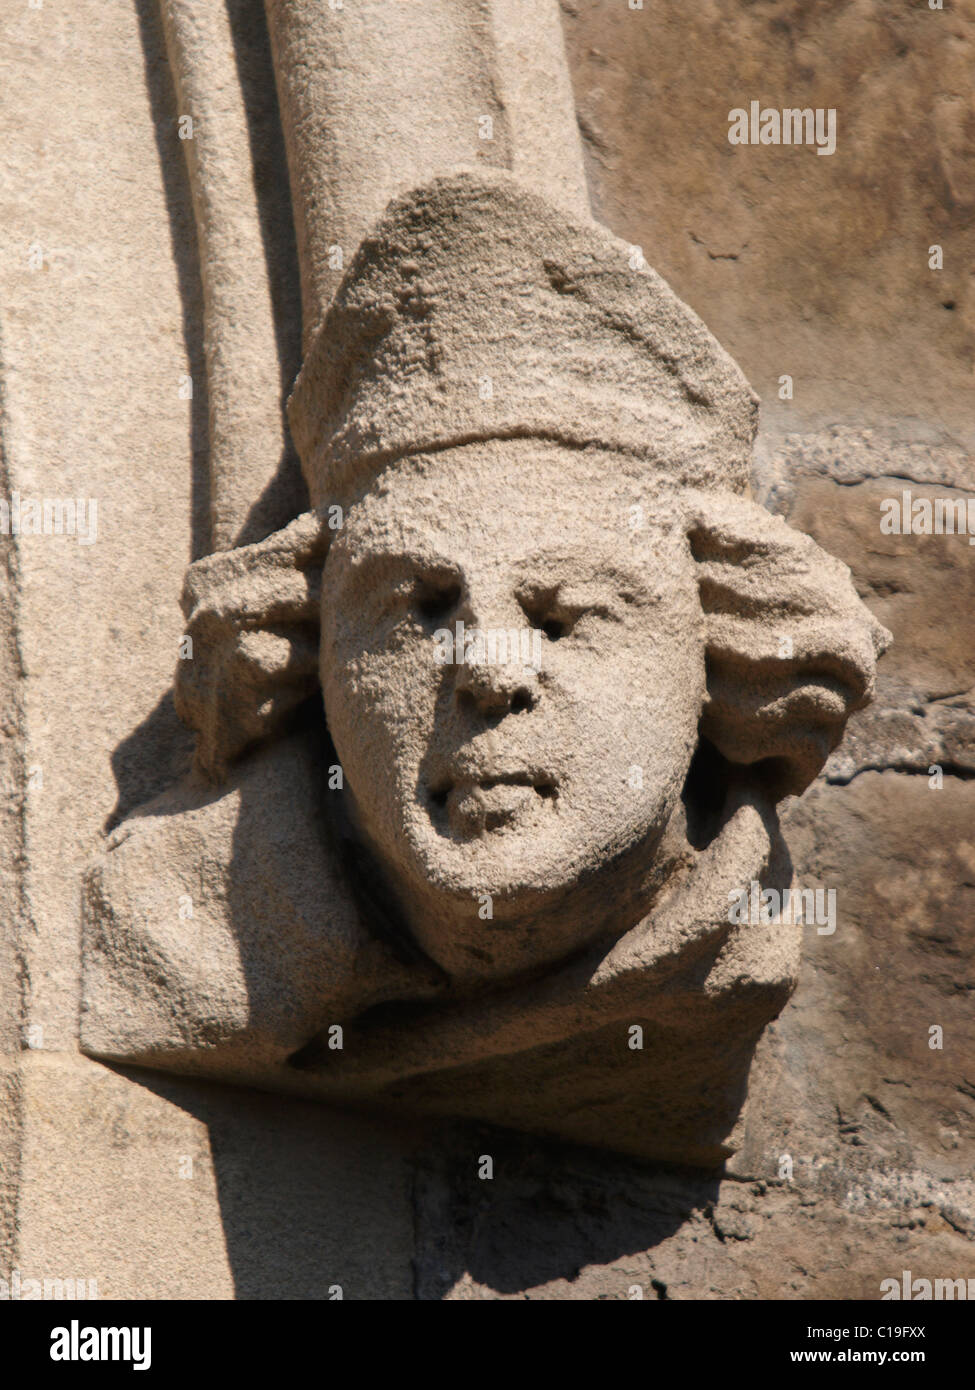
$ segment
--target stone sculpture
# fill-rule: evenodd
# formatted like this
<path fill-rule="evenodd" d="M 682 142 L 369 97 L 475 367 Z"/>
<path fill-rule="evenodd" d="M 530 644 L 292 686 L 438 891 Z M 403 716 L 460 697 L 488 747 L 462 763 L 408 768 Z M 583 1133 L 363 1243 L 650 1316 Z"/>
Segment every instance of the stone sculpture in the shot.
<path fill-rule="evenodd" d="M 308 350 L 289 408 L 312 509 L 264 541 L 207 557 L 190 568 L 183 602 L 193 654 L 177 670 L 177 708 L 198 733 L 197 772 L 121 826 L 87 882 L 83 1045 L 92 1055 L 350 1101 L 474 1117 L 659 1157 L 714 1164 L 730 1153 L 754 1043 L 795 987 L 801 926 L 785 923 L 733 924 L 727 904 L 748 883 L 785 888 L 792 874 L 776 823 L 776 801 L 803 792 L 869 694 L 886 635 L 858 599 L 845 568 L 746 496 L 758 402 L 733 362 L 663 282 L 605 230 L 563 211 L 504 172 L 480 170 L 444 176 L 395 200 L 361 246 Z M 541 634 L 537 668 L 512 640 L 500 660 L 465 640 L 445 662 L 437 633 Z"/>

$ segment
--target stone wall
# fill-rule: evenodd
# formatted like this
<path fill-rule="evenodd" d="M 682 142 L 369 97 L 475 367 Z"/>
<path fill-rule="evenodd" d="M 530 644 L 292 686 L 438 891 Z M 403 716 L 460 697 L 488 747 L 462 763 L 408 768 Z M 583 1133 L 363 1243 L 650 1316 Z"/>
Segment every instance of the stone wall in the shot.
<path fill-rule="evenodd" d="M 62 536 L 2 540 L 0 935 L 0 1273 L 96 1279 L 101 1297 L 172 1298 L 362 1297 L 367 1298 L 619 1297 L 873 1298 L 888 1275 L 975 1275 L 975 1029 L 971 1007 L 975 948 L 975 552 L 961 536 L 883 536 L 879 503 L 909 487 L 916 496 L 975 496 L 972 410 L 974 133 L 969 97 L 975 17 L 963 0 L 932 12 L 922 0 L 741 0 L 628 7 L 624 0 L 562 0 L 566 36 L 596 215 L 642 251 L 736 358 L 764 400 L 755 494 L 851 565 L 860 594 L 894 635 L 873 708 L 857 719 L 820 780 L 784 818 L 800 884 L 837 890 L 836 933 L 808 933 L 800 989 L 760 1046 L 744 1146 L 724 1178 L 652 1167 L 467 1126 L 407 1127 L 290 1100 L 100 1067 L 77 1052 L 79 874 L 109 826 L 172 779 L 191 751 L 168 694 L 182 621 L 176 599 L 203 525 L 206 419 L 196 238 L 155 0 L 36 9 L 3 0 L 3 174 L 0 464 L 7 495 L 98 498 L 98 543 Z M 728 144 L 728 110 L 749 103 L 837 108 L 837 152 Z M 477 1179 L 480 1155 L 494 1157 L 494 1180 Z M 928 269 L 933 244 L 943 246 L 944 269 Z"/>

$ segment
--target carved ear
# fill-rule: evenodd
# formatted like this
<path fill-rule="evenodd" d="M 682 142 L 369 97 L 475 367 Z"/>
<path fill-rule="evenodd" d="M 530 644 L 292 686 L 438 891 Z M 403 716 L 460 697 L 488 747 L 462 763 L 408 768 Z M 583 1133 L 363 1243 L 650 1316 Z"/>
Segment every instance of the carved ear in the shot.
<path fill-rule="evenodd" d="M 290 712 L 317 690 L 321 572 L 328 536 L 317 513 L 307 513 L 262 542 L 205 557 L 189 567 L 181 601 L 190 641 L 186 657 L 178 662 L 175 685 L 175 703 L 178 715 L 198 733 L 197 765 L 215 780 L 222 777 L 228 763 L 248 746 L 272 733 Z"/>
<path fill-rule="evenodd" d="M 707 696 L 699 731 L 733 764 L 761 764 L 767 784 L 776 798 L 805 791 L 842 737 L 847 718 L 872 698 L 876 660 L 891 642 L 891 634 L 877 622 L 855 592 L 848 568 L 811 540 L 751 501 L 726 493 L 694 493 L 687 531 L 697 570 L 707 632 Z"/>

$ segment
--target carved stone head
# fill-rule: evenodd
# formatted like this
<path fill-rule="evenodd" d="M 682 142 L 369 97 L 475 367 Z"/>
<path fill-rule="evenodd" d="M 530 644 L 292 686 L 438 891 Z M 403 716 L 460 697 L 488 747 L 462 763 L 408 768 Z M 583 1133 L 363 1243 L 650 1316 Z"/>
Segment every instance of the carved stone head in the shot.
<path fill-rule="evenodd" d="M 889 637 L 859 601 L 845 567 L 746 497 L 758 403 L 735 364 L 658 276 L 601 227 L 570 221 L 505 175 L 444 178 L 395 202 L 361 248 L 312 346 L 289 406 L 313 510 L 262 543 L 200 561 L 190 569 L 184 601 L 195 658 L 179 665 L 177 708 L 199 732 L 198 763 L 218 781 L 245 750 L 272 737 L 320 684 L 350 839 L 395 902 L 412 948 L 464 1014 L 460 1034 L 420 1028 L 373 1040 L 342 1060 L 345 1089 L 374 1089 L 391 1075 L 385 1053 L 414 1054 L 414 1075 L 531 1051 L 543 1042 L 583 1036 L 637 1015 L 673 1031 L 696 1009 L 698 1032 L 741 1039 L 744 1056 L 796 981 L 798 929 L 733 929 L 727 916 L 728 888 L 790 878 L 773 808 L 783 796 L 802 793 L 840 739 L 848 716 L 870 700 L 875 661 Z M 504 1018 L 484 1002 L 507 990 Z M 499 1119 L 488 1102 L 473 1113 Z"/>
<path fill-rule="evenodd" d="M 395 203 L 361 249 L 310 351 L 290 408 L 321 530 L 321 634 L 318 673 L 353 820 L 397 894 L 417 944 L 455 981 L 493 980 L 550 965 L 599 937 L 616 937 L 642 918 L 679 858 L 685 835 L 665 838 L 703 738 L 711 755 L 710 806 L 745 780 L 771 800 L 803 790 L 840 738 L 847 715 L 867 702 L 883 632 L 858 600 L 843 566 L 744 498 L 757 402 L 736 366 L 667 285 L 599 227 L 575 224 L 501 174 L 444 179 Z M 215 766 L 242 742 L 226 705 L 253 701 L 254 662 L 245 640 L 248 677 L 227 671 L 212 718 L 198 704 L 199 661 L 182 691 L 184 713 L 203 730 L 202 758 Z M 261 735 L 284 710 L 280 688 L 294 692 L 295 658 L 268 663 L 261 715 L 242 732 Z M 190 586 L 192 613 L 206 603 L 204 582 L 238 557 L 202 561 Z M 281 637 L 282 591 L 268 594 L 268 617 Z"/>

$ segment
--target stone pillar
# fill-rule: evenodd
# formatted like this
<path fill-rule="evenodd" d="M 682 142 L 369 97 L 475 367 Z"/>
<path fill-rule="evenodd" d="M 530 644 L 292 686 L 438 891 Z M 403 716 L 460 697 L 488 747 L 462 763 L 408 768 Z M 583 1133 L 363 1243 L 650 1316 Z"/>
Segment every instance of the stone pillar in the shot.
<path fill-rule="evenodd" d="M 417 5 L 391 0 L 362 0 L 346 5 L 303 0 L 267 0 L 267 10 L 290 173 L 301 274 L 305 344 L 317 325 L 363 235 L 395 195 L 461 166 L 494 165 L 521 175 L 539 192 L 577 213 L 589 213 L 581 147 L 556 0 L 433 0 Z"/>

